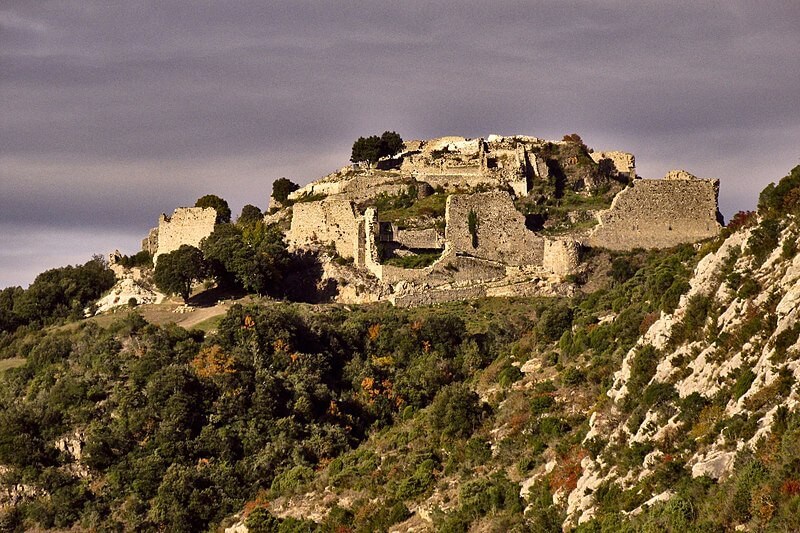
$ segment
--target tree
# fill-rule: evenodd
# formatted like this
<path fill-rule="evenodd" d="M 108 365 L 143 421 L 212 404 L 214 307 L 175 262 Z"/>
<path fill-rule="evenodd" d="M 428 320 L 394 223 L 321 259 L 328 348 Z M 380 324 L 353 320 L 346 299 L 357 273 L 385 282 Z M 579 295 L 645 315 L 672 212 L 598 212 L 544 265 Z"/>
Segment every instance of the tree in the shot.
<path fill-rule="evenodd" d="M 287 202 L 289 194 L 299 189 L 299 185 L 284 177 L 281 177 L 273 182 L 272 197 L 274 199 L 282 204 Z"/>
<path fill-rule="evenodd" d="M 218 196 L 211 194 L 203 196 L 196 201 L 195 207 L 199 207 L 206 208 L 210 207 L 215 209 L 217 213 L 216 224 L 227 223 L 231 221 L 231 211 L 227 202 Z"/>
<path fill-rule="evenodd" d="M 206 276 L 207 268 L 202 252 L 194 246 L 182 245 L 178 250 L 159 256 L 154 275 L 154 280 L 157 287 L 162 291 L 169 294 L 179 294 L 186 303 L 191 293 L 192 283 L 199 281 Z"/>
<path fill-rule="evenodd" d="M 263 216 L 262 211 L 258 207 L 248 204 L 243 207 L 238 219 L 237 220 L 237 225 L 245 225 L 255 223 L 261 220 Z"/>
<path fill-rule="evenodd" d="M 400 135 L 393 131 L 386 131 L 379 137 L 375 135 L 367 137 L 360 137 L 354 142 L 351 155 L 351 161 L 355 163 L 357 162 L 366 161 L 373 164 L 383 157 L 392 156 L 402 151 L 404 146 L 403 141 Z"/>
<path fill-rule="evenodd" d="M 385 131 L 381 136 L 381 156 L 392 156 L 402 151 L 404 147 L 404 143 L 403 140 L 399 134 L 393 131 Z"/>
<path fill-rule="evenodd" d="M 254 223 L 241 228 L 230 224 L 219 224 L 211 235 L 201 242 L 202 253 L 221 283 L 232 277 L 234 281 L 248 291 L 260 293 L 274 293 L 288 266 L 290 257 L 281 232 L 277 227 L 266 225 L 260 219 Z"/>
<path fill-rule="evenodd" d="M 371 164 L 377 162 L 380 157 L 380 146 L 381 142 L 379 137 L 374 135 L 366 138 L 360 137 L 353 143 L 352 152 L 350 160 L 355 163 L 366 161 Z"/>

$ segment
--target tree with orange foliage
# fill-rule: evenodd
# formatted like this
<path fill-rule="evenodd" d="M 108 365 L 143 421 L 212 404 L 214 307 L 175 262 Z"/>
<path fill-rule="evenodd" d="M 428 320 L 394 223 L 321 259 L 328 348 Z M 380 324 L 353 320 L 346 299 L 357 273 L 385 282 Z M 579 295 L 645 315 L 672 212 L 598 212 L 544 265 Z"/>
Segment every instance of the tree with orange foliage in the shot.
<path fill-rule="evenodd" d="M 196 375 L 201 378 L 206 379 L 221 375 L 235 373 L 235 361 L 229 354 L 225 353 L 219 345 L 214 345 L 201 349 L 196 357 L 192 360 L 190 364 Z"/>

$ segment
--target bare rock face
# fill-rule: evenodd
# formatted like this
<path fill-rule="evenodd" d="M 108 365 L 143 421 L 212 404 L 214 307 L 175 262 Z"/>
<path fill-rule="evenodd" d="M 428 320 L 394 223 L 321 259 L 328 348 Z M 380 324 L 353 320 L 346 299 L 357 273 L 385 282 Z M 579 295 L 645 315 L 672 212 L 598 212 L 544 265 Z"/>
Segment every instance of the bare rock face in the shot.
<path fill-rule="evenodd" d="M 697 448 L 670 457 L 690 470 L 694 477 L 706 475 L 723 480 L 732 473 L 738 452 L 755 451 L 759 441 L 769 437 L 780 409 L 795 410 L 800 403 L 800 391 L 794 386 L 785 394 L 776 394 L 782 379 L 800 380 L 800 341 L 793 329 L 800 321 L 800 253 L 787 257 L 783 244 L 797 242 L 800 230 L 796 220 L 790 218 L 776 246 L 762 263 L 747 251 L 753 229 L 742 229 L 730 235 L 719 248 L 699 261 L 690 282 L 690 288 L 672 313 L 662 313 L 624 358 L 608 393 L 612 406 L 591 416 L 586 440 L 606 438 L 610 447 L 638 443 L 655 447 L 654 452 L 673 435 L 679 435 L 689 430 L 697 434 Z M 655 468 L 647 463 L 626 473 L 617 471 L 615 467 L 603 469 L 603 464 L 614 464 L 602 449 L 585 467 L 575 490 L 569 496 L 566 529 L 586 520 L 593 515 L 595 503 L 590 488 L 596 484 L 610 482 L 626 488 L 652 474 Z M 651 406 L 642 419 L 629 420 L 620 406 L 629 398 L 635 357 L 642 348 L 654 349 L 657 366 L 648 385 L 670 385 L 679 399 L 662 406 Z M 698 299 L 704 299 L 714 311 L 702 326 L 704 331 L 714 331 L 713 335 L 695 335 L 688 338 L 681 328 Z M 682 400 L 696 394 L 707 402 L 701 416 L 703 424 L 687 425 L 682 415 Z M 720 423 L 734 416 L 757 421 L 750 432 L 734 437 L 724 432 Z M 736 278 L 752 280 L 759 288 L 757 293 L 748 295 L 731 289 L 727 280 Z M 725 405 L 712 405 L 712 400 L 719 391 L 739 387 Z M 760 329 L 748 329 L 747 323 L 764 316 Z M 598 481 L 597 471 L 604 472 Z M 736 337 L 736 342 L 723 341 Z"/>

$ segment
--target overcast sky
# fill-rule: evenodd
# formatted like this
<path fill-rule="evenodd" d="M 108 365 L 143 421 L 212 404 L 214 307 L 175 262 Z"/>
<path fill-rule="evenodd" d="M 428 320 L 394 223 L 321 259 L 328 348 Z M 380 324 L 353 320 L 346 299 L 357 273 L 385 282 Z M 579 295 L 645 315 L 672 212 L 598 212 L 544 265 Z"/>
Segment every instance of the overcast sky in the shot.
<path fill-rule="evenodd" d="M 0 4 L 0 286 L 27 285 L 42 269 L 88 261 L 93 253 L 134 252 L 158 216 L 210 192 L 227 199 L 236 215 L 246 202 L 265 208 L 273 179 L 283 176 L 304 184 L 346 164 L 355 137 L 396 129 L 406 139 L 451 135 L 526 134 L 555 139 L 576 131 L 591 148 L 633 151 L 642 177 L 660 177 L 674 167 L 721 180 L 720 202 L 726 218 L 738 210 L 754 208 L 758 191 L 800 163 L 800 1 L 769 1 L 486 1 L 224 1 L 5 1 Z"/>

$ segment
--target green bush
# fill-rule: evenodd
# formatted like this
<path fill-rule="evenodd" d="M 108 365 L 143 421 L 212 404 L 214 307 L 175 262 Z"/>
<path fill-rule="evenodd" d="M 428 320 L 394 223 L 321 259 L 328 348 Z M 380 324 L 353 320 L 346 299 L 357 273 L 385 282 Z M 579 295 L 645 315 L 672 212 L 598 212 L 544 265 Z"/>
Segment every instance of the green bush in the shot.
<path fill-rule="evenodd" d="M 731 391 L 731 395 L 736 401 L 749 390 L 756 377 L 755 373 L 750 368 L 741 368 Z"/>
<path fill-rule="evenodd" d="M 584 372 L 577 368 L 573 367 L 567 367 L 561 374 L 561 381 L 566 385 L 574 386 L 582 383 L 586 381 L 586 377 Z"/>
<path fill-rule="evenodd" d="M 464 438 L 470 436 L 482 418 L 482 409 L 478 395 L 463 384 L 452 384 L 441 389 L 434 398 L 429 410 L 429 418 L 432 430 L 448 437 Z"/>
<path fill-rule="evenodd" d="M 517 381 L 523 377 L 523 374 L 519 368 L 513 365 L 509 365 L 503 368 L 498 375 L 498 384 L 503 388 L 507 388 Z"/>
<path fill-rule="evenodd" d="M 282 495 L 287 496 L 295 494 L 301 487 L 313 479 L 314 473 L 312 469 L 306 466 L 298 465 L 287 470 L 275 477 L 271 486 L 271 491 L 276 495 Z"/>

